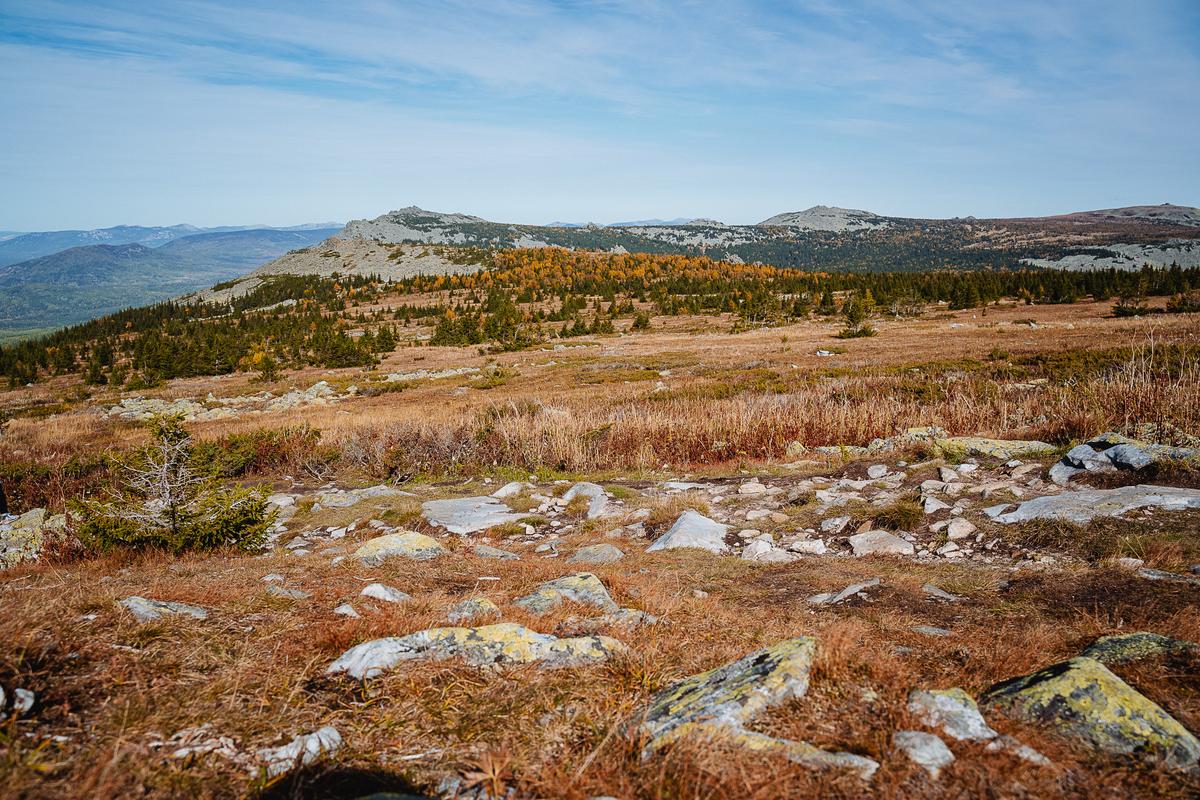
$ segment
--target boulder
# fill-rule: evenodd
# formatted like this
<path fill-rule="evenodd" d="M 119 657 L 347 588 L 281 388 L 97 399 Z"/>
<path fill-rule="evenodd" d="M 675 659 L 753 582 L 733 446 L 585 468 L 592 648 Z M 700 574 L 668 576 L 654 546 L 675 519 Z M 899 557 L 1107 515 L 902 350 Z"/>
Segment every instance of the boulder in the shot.
<path fill-rule="evenodd" d="M 614 545 L 606 543 L 600 543 L 586 546 L 580 549 L 568 559 L 570 562 L 603 564 L 617 561 L 624 557 L 624 552 Z"/>
<path fill-rule="evenodd" d="M 1025 723 L 1045 725 L 1080 744 L 1109 754 L 1132 755 L 1161 762 L 1172 768 L 1195 769 L 1200 762 L 1200 741 L 1160 707 L 1128 685 L 1095 659 L 1081 656 L 993 686 L 981 696 L 981 704 Z"/>
<path fill-rule="evenodd" d="M 444 554 L 446 550 L 435 540 L 418 532 L 407 531 L 398 533 L 387 534 L 368 540 L 353 553 L 353 557 L 370 566 L 377 566 L 387 559 L 393 557 L 401 557 L 419 560 L 429 560 Z"/>
<path fill-rule="evenodd" d="M 874 530 L 850 536 L 848 540 L 855 556 L 880 555 L 912 555 L 916 552 L 913 544 L 889 532 L 880 530 Z"/>
<path fill-rule="evenodd" d="M 997 522 L 1008 524 L 1041 519 L 1055 519 L 1083 525 L 1098 517 L 1111 517 L 1142 508 L 1158 508 L 1166 510 L 1177 510 L 1200 507 L 1200 490 L 1152 485 L 1137 485 L 1108 489 L 1089 489 L 1039 497 L 1020 503 L 1016 509 L 994 516 Z"/>
<path fill-rule="evenodd" d="M 1138 471 L 1159 463 L 1200 459 L 1200 448 L 1174 447 L 1151 443 L 1127 437 L 1114 432 L 1108 432 L 1073 448 L 1050 471 L 1051 480 L 1065 486 L 1074 475 L 1083 472 L 1101 473 L 1122 470 Z"/>
<path fill-rule="evenodd" d="M 441 527 L 452 533 L 463 535 L 482 531 L 495 526 L 517 521 L 523 518 L 524 514 L 516 513 L 501 501 L 493 497 L 482 496 L 442 500 L 427 501 L 422 506 L 422 513 L 430 524 Z"/>
<path fill-rule="evenodd" d="M 360 680 L 372 678 L 405 661 L 459 659 L 472 666 L 483 667 L 534 663 L 547 667 L 562 667 L 598 663 L 626 649 L 618 640 L 603 636 L 592 636 L 560 639 L 551 635 L 538 633 L 513 623 L 499 623 L 475 628 L 461 627 L 435 628 L 403 636 L 368 641 L 349 649 L 330 665 L 326 672 L 331 675 L 343 673 Z"/>
<path fill-rule="evenodd" d="M 670 529 L 647 548 L 647 552 L 651 552 L 679 548 L 697 548 L 716 553 L 724 553 L 728 551 L 728 546 L 725 541 L 725 537 L 728 532 L 728 526 L 717 522 L 690 509 L 683 512 Z"/>
<path fill-rule="evenodd" d="M 167 615 L 185 615 L 200 620 L 206 619 L 208 615 L 206 610 L 197 606 L 176 602 L 155 600 L 137 596 L 132 596 L 122 600 L 118 603 L 131 612 L 138 621 L 143 623 L 157 620 Z"/>
<path fill-rule="evenodd" d="M 566 600 L 593 606 L 609 612 L 617 611 L 618 606 L 604 585 L 597 576 L 591 573 L 577 573 L 546 582 L 532 593 L 515 601 L 516 604 L 538 614 L 545 613 Z"/>
<path fill-rule="evenodd" d="M 847 767 L 867 779 L 878 768 L 877 762 L 848 753 L 828 753 L 806 743 L 779 739 L 748 731 L 746 727 L 762 712 L 806 693 L 816 650 L 816 639 L 800 636 L 751 653 L 741 659 L 680 681 L 657 693 L 639 719 L 638 727 L 647 740 L 642 755 L 646 759 L 665 746 L 685 736 L 694 736 L 725 740 L 752 750 L 773 752 L 796 762 L 822 767 Z"/>
<path fill-rule="evenodd" d="M 402 496 L 407 496 L 409 493 L 388 485 L 377 485 L 371 487 L 349 490 L 332 490 L 318 494 L 316 501 L 322 508 L 346 508 L 354 506 L 366 499 Z"/>

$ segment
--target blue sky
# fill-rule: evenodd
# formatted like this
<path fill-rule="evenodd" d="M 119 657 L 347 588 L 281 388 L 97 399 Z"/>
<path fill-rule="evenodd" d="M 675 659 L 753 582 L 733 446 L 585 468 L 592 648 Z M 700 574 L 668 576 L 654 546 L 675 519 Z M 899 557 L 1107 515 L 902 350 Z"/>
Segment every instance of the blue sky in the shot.
<path fill-rule="evenodd" d="M 1200 2 L 1193 0 L 987 1 L 638 2 L 561 0 L 270 2 L 92 2 L 0 0 L 0 231 L 138 224 L 282 224 L 373 216 L 408 204 L 526 223 L 694 216 L 744 223 L 819 203 L 905 216 L 1020 216 L 1163 201 L 1200 206 Z"/>

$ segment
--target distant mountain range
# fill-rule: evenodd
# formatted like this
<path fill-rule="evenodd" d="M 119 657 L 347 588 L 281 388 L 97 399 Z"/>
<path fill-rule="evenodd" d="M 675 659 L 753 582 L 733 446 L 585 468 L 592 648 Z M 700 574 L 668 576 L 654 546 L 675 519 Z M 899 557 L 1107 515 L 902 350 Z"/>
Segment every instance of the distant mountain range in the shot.
<path fill-rule="evenodd" d="M 352 220 L 343 227 L 299 226 L 290 229 L 228 228 L 203 231 L 185 225 L 162 228 L 123 226 L 101 230 L 22 234 L 0 242 L 0 264 L 15 253 L 40 252 L 67 242 L 71 247 L 0 267 L 0 333 L 50 327 L 81 321 L 114 310 L 190 293 L 243 276 L 231 287 L 201 295 L 208 298 L 227 297 L 247 291 L 268 275 L 353 273 L 391 278 L 479 269 L 480 259 L 457 256 L 439 245 L 499 248 L 552 246 L 622 253 L 686 253 L 739 263 L 757 262 L 816 271 L 899 271 L 1038 267 L 1077 270 L 1155 266 L 1200 267 L 1200 209 L 1165 204 L 1090 211 L 1055 216 L 1000 219 L 923 219 L 886 216 L 867 211 L 824 206 L 774 215 L 755 225 L 730 225 L 710 219 L 642 220 L 604 226 L 564 223 L 542 226 L 495 222 L 467 214 L 430 211 L 412 205 L 371 219 Z"/>
<path fill-rule="evenodd" d="M 577 228 L 590 227 L 635 227 L 685 225 L 693 222 L 697 218 L 676 218 L 671 220 L 653 219 L 609 223 L 602 225 L 591 223 L 551 222 L 545 227 Z"/>
<path fill-rule="evenodd" d="M 182 295 L 236 277 L 291 250 L 305 248 L 339 232 L 340 227 L 300 227 L 289 229 L 223 229 L 180 236 L 173 235 L 188 225 L 164 229 L 124 226 L 103 231 L 111 240 L 132 237 L 142 241 L 83 245 L 0 267 L 0 336 L 79 322 L 126 307 L 138 306 Z M 57 232 L 73 234 L 97 232 Z M 69 235 L 57 241 L 70 241 Z M 146 240 L 159 246 L 147 246 Z"/>
<path fill-rule="evenodd" d="M 207 233 L 221 233 L 252 230 L 304 231 L 336 229 L 341 227 L 341 223 L 311 223 L 297 226 L 279 228 L 257 225 L 202 228 L 185 224 L 162 227 L 122 226 L 90 230 L 68 230 L 10 234 L 0 233 L 0 267 L 52 254 L 71 248 L 98 244 L 119 245 L 136 243 L 151 247 L 157 247 L 180 238 Z"/>

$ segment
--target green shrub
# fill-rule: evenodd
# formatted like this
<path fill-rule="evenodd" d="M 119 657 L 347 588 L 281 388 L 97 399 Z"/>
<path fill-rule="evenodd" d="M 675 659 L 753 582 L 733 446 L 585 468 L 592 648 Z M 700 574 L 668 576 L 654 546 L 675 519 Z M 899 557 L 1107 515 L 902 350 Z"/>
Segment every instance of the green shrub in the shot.
<path fill-rule="evenodd" d="M 252 550 L 262 544 L 275 515 L 267 505 L 265 494 L 257 489 L 220 487 L 213 478 L 200 474 L 193 465 L 193 444 L 179 417 L 162 417 L 151 420 L 152 443 L 138 450 L 118 468 L 123 473 L 118 486 L 110 487 L 103 499 L 76 502 L 74 510 L 79 520 L 75 532 L 81 544 L 94 551 L 105 551 L 120 547 L 164 549 L 175 553 L 229 546 Z"/>

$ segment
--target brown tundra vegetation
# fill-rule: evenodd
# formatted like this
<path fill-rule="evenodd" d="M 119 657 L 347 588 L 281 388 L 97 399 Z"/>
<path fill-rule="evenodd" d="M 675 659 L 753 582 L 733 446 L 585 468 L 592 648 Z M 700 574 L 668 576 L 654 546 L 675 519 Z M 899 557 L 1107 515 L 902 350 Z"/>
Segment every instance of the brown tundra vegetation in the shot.
<path fill-rule="evenodd" d="M 1116 515 L 1004 521 L 1030 501 L 1154 484 L 1187 494 L 1200 486 L 1194 458 L 1154 458 L 1131 468 L 1084 470 L 1058 484 L 1048 471 L 1074 446 L 1113 431 L 1149 447 L 1196 448 L 1200 431 L 1200 318 L 1188 313 L 1160 322 L 1109 317 L 1107 304 L 1003 306 L 880 322 L 878 337 L 838 341 L 834 321 L 732 333 L 721 317 L 656 318 L 649 332 L 561 340 L 561 346 L 482 356 L 476 348 L 401 347 L 376 370 L 301 371 L 264 385 L 245 375 L 174 381 L 140 395 L 163 400 L 225 398 L 329 382 L 332 400 L 286 409 L 188 419 L 194 464 L 226 487 L 263 487 L 280 515 L 263 547 L 180 552 L 81 546 L 72 534 L 80 498 L 101 498 L 122 473 L 115 461 L 150 441 L 142 421 L 107 412 L 129 394 L 105 387 L 86 396 L 65 377 L 1 394 L 0 479 L 13 515 L 38 507 L 66 515 L 63 528 L 44 528 L 41 557 L 0 571 L 0 796 L 17 798 L 168 797 L 892 798 L 1197 797 L 1200 783 L 1200 636 L 1200 501 L 1188 508 L 1145 504 Z M 702 729 L 650 749 L 646 708 L 679 681 L 800 636 L 815 639 L 815 652 L 784 685 L 776 674 L 724 698 L 743 711 L 750 695 L 764 699 L 738 726 Z M 395 663 L 363 678 L 329 669 L 349 649 L 377 639 L 504 622 L 557 638 L 611 642 L 602 657 L 552 668 L 507 651 L 484 666 L 458 649 Z M 1083 675 L 1041 715 L 1014 711 L 988 689 L 1069 661 L 1114 676 L 1101 686 Z M 978 703 L 991 735 L 958 739 L 914 704 L 913 691 L 956 689 Z M 426 503 L 494 494 L 504 517 L 465 534 L 454 533 Z M 649 549 L 689 510 L 724 526 L 714 549 Z M 430 537 L 443 549 L 432 558 L 365 558 L 358 548 L 405 530 Z M 1011 456 L 939 446 L 953 436 L 1045 442 L 1046 448 Z M 591 573 L 604 589 L 572 592 L 543 608 L 524 600 L 548 580 Z M 1102 636 L 1155 633 L 1134 656 L 1075 660 Z M 872 774 L 795 757 L 797 743 L 870 761 Z M 337 732 L 305 756 L 263 753 L 327 727 Z M 199 613 L 133 614 L 130 597 L 185 604 Z M 470 621 L 450 621 L 459 603 L 487 599 L 496 609 Z M 869 554 L 861 535 L 874 532 L 896 548 Z M 584 560 L 596 544 L 618 549 L 619 560 Z M 376 583 L 403 592 L 400 603 L 379 598 Z M 600 514 L 578 494 L 599 486 Z M 938 437 L 902 435 L 909 429 L 934 427 Z M 34 697 L 22 711 L 16 688 Z"/>

